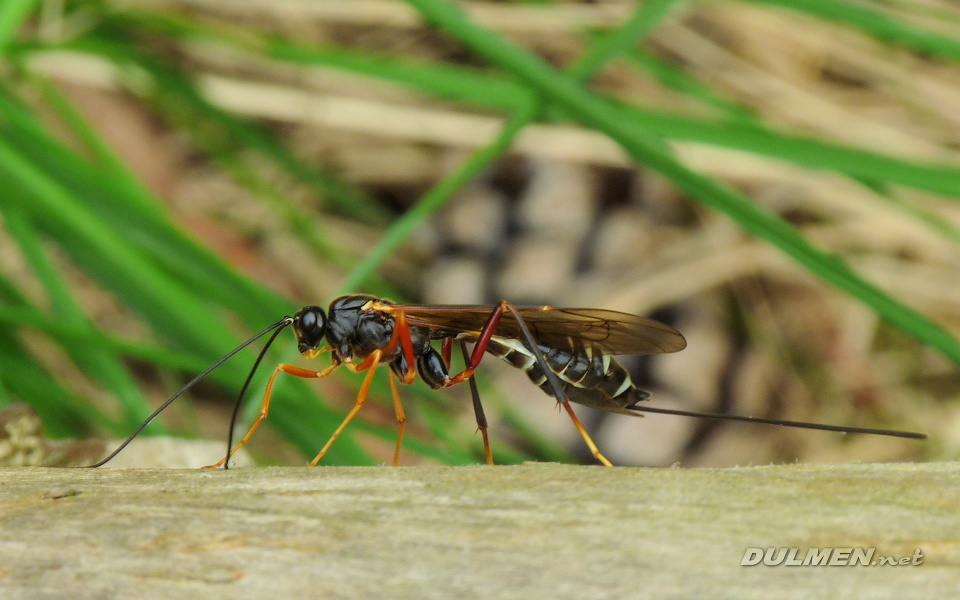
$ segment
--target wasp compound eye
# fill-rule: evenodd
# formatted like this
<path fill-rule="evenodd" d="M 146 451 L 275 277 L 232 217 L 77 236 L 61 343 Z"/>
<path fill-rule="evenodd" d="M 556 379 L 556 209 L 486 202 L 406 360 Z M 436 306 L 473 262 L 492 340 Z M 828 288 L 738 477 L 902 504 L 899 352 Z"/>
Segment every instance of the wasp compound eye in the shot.
<path fill-rule="evenodd" d="M 297 312 L 294 318 L 293 326 L 298 342 L 298 350 L 303 353 L 316 348 L 322 345 L 324 336 L 326 331 L 327 321 L 325 313 L 321 308 L 314 306 L 306 306 Z"/>

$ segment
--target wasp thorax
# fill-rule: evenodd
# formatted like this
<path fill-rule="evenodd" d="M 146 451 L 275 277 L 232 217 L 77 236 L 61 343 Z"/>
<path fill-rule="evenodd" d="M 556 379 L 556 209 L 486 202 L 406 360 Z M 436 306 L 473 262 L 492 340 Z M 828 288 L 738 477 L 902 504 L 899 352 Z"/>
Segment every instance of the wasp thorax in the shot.
<path fill-rule="evenodd" d="M 322 308 L 315 306 L 306 306 L 299 310 L 294 317 L 293 327 L 298 341 L 298 349 L 301 354 L 320 347 L 323 343 L 327 325 L 327 318 Z"/>

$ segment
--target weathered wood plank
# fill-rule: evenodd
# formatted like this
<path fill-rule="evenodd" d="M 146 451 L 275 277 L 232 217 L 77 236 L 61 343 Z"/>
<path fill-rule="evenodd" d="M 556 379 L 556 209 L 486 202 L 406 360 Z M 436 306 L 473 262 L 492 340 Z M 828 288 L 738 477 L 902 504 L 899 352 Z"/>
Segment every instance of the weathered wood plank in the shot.
<path fill-rule="evenodd" d="M 278 598 L 282 597 L 399 598 L 756 598 L 953 598 L 960 584 L 960 464 L 805 465 L 695 470 L 585 467 L 540 464 L 511 467 L 320 468 L 263 468 L 224 470 L 0 469 L 0 597 L 12 600 L 45 598 Z M 875 547 L 878 555 L 911 556 L 920 547 L 924 558 L 921 566 L 829 567 L 739 566 L 746 547 Z"/>

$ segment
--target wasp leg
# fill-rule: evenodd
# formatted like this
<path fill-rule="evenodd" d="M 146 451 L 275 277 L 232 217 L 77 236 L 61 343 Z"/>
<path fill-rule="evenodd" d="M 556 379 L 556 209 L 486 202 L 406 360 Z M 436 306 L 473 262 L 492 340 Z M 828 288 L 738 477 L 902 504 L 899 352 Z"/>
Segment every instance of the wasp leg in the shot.
<path fill-rule="evenodd" d="M 415 380 L 416 376 L 416 370 L 414 366 L 416 363 L 415 355 L 413 349 L 410 327 L 404 312 L 400 311 L 393 312 L 395 322 L 393 334 L 389 343 L 382 351 L 383 355 L 390 356 L 399 343 L 408 367 L 408 371 L 403 374 L 403 382 L 408 385 L 412 384 Z"/>
<path fill-rule="evenodd" d="M 492 465 L 494 464 L 487 431 L 488 425 L 482 405 L 475 377 L 471 376 L 469 382 L 478 429 L 482 436 L 487 464 Z M 465 342 L 461 341 L 460 345 L 465 363 L 469 360 L 469 356 Z M 445 357 L 449 366 L 449 355 Z"/>
<path fill-rule="evenodd" d="M 469 379 L 479 365 L 487 349 L 499 322 L 502 317 L 506 307 L 510 305 L 505 301 L 501 301 L 492 312 L 487 322 L 482 329 L 474 346 L 473 351 L 463 371 L 451 377 L 445 382 L 443 387 L 448 387 L 462 383 Z"/>
<path fill-rule="evenodd" d="M 398 425 L 398 434 L 395 452 L 393 462 L 393 466 L 397 467 L 405 428 L 406 418 L 395 379 L 395 375 L 391 372 L 389 376 L 389 381 L 395 409 Z"/>
<path fill-rule="evenodd" d="M 520 314 L 512 304 L 503 299 L 492 312 L 487 322 L 481 330 L 469 361 L 465 369 L 444 383 L 444 387 L 449 387 L 467 381 L 478 367 L 499 323 L 505 312 L 510 312 L 516 321 L 526 342 L 550 384 L 556 399 L 563 405 L 594 457 L 603 464 L 607 466 L 613 465 L 599 450 L 576 416 L 556 375 L 549 367 L 538 346 Z"/>
<path fill-rule="evenodd" d="M 398 435 L 393 462 L 393 466 L 397 467 L 405 428 L 406 418 L 395 380 L 394 375 L 404 383 L 408 385 L 413 383 L 416 377 L 415 361 L 410 329 L 405 313 L 399 311 L 394 314 L 395 322 L 394 331 L 390 342 L 384 351 L 384 355 L 392 352 L 398 343 L 401 345 L 404 361 L 407 367 L 406 372 L 399 374 L 393 372 L 388 376 L 398 424 Z"/>
<path fill-rule="evenodd" d="M 365 402 L 372 379 L 383 353 L 378 348 L 360 364 L 351 368 L 355 372 L 359 372 L 365 370 L 369 370 L 359 391 L 354 407 L 335 431 L 316 457 L 310 462 L 310 466 L 316 466 L 326 453 L 332 444 L 339 436 L 348 423 L 353 419 Z"/>
<path fill-rule="evenodd" d="M 311 370 L 283 363 L 277 366 L 267 384 L 259 415 L 243 438 L 229 453 L 226 457 L 215 464 L 204 468 L 217 468 L 226 464 L 234 454 L 248 442 L 253 433 L 268 414 L 273 385 L 278 374 L 284 372 L 302 378 L 323 378 L 327 376 L 340 366 L 340 363 L 336 362 L 328 367 L 319 371 Z"/>
<path fill-rule="evenodd" d="M 548 365 L 537 344 L 519 313 L 513 305 L 505 301 L 501 301 L 497 308 L 509 311 L 514 317 L 527 343 L 539 366 L 547 378 L 558 402 L 562 404 L 590 450 L 593 456 L 605 466 L 612 467 L 612 463 L 602 454 L 577 417 L 569 403 L 558 377 Z"/>

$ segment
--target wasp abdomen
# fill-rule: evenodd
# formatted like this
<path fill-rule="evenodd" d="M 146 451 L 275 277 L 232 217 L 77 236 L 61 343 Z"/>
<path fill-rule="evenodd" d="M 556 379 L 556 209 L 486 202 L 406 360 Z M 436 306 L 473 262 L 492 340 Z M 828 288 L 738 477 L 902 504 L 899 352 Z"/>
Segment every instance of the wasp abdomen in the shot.
<path fill-rule="evenodd" d="M 649 393 L 635 387 L 625 369 L 612 357 L 594 348 L 579 346 L 572 344 L 570 348 L 538 346 L 552 372 L 560 379 L 560 384 L 569 400 L 597 409 L 637 416 L 628 408 L 649 397 Z M 490 341 L 487 351 L 526 372 L 531 381 L 551 396 L 555 396 L 546 375 L 539 366 L 531 350 L 518 340 L 496 339 Z"/>

